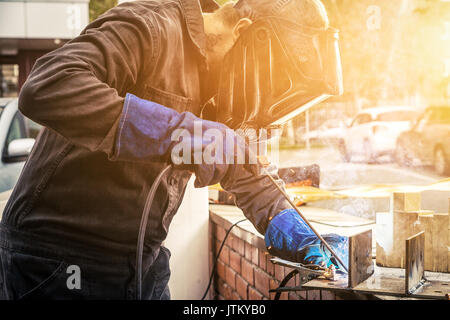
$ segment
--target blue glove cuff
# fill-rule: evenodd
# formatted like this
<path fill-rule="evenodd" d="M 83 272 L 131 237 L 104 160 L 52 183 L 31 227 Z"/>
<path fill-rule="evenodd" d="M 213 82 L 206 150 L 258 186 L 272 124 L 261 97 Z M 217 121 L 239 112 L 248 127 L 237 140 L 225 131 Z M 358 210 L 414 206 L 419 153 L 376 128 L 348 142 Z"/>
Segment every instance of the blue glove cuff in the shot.
<path fill-rule="evenodd" d="M 115 145 L 115 151 L 111 160 L 140 161 L 164 161 L 167 156 L 167 152 L 171 142 L 170 136 L 173 129 L 181 120 L 181 115 L 174 110 L 150 101 L 142 99 L 128 93 L 126 96 L 117 134 Z"/>

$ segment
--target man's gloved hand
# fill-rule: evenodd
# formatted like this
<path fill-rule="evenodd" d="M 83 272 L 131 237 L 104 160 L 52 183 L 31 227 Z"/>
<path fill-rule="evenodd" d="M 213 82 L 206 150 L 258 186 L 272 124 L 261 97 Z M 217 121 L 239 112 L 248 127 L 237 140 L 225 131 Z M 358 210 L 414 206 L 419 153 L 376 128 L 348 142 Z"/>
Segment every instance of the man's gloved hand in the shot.
<path fill-rule="evenodd" d="M 259 171 L 256 162 L 256 158 L 252 159 L 254 164 L 249 164 L 250 157 L 254 157 L 244 139 L 240 137 L 225 125 L 220 123 L 200 119 L 190 112 L 179 113 L 174 110 L 150 101 L 139 98 L 131 94 L 127 94 L 125 100 L 116 140 L 115 153 L 111 160 L 118 160 L 146 162 L 171 162 L 177 167 L 195 172 L 196 176 L 195 187 L 203 187 L 218 183 L 227 176 L 232 176 L 236 166 L 242 166 L 253 173 Z"/>
<path fill-rule="evenodd" d="M 287 209 L 278 214 L 271 220 L 265 234 L 265 242 L 270 254 L 289 261 L 305 264 L 313 264 L 325 267 L 329 267 L 333 263 L 338 269 L 339 266 L 336 260 L 294 209 Z M 336 234 L 327 234 L 322 236 L 341 259 L 343 262 L 348 264 L 348 237 L 340 236 Z"/>

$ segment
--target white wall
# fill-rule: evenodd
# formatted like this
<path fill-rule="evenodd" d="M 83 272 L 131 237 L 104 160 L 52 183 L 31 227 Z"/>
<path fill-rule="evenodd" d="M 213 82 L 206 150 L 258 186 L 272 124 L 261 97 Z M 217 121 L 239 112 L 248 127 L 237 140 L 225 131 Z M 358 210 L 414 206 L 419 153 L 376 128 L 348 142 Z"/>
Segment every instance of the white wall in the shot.
<path fill-rule="evenodd" d="M 199 189 L 195 189 L 193 185 L 194 179 L 190 179 L 184 199 L 170 226 L 168 237 L 164 244 L 172 253 L 170 261 L 171 273 L 171 278 L 169 282 L 169 286 L 171 293 L 171 298 L 175 300 L 181 300 L 188 299 L 197 300 L 201 298 L 207 285 L 209 278 L 209 264 L 208 231 L 209 223 L 208 192 L 207 188 Z"/>
<path fill-rule="evenodd" d="M 88 5 L 90 0 L 38 0 L 16 1 L 8 1 L 0 0 L 0 38 L 34 38 L 38 39 L 43 38 L 53 38 L 69 39 L 77 36 L 88 23 L 89 17 Z"/>

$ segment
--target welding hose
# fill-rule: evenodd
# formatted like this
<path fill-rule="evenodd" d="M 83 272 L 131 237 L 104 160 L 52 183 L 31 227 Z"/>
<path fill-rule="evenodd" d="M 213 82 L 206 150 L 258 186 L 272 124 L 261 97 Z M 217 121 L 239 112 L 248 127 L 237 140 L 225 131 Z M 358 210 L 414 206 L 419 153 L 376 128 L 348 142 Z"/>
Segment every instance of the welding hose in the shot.
<path fill-rule="evenodd" d="M 214 276 L 218 261 L 220 255 L 227 239 L 232 229 L 240 223 L 249 220 L 246 218 L 241 220 L 240 220 L 231 225 L 231 226 L 227 231 L 222 242 L 218 252 L 217 252 L 211 272 L 211 273 L 207 287 L 201 299 L 202 300 L 204 300 L 210 288 Z"/>
<path fill-rule="evenodd" d="M 154 181 L 151 187 L 147 197 L 141 219 L 139 230 L 136 252 L 135 284 L 136 286 L 136 300 L 142 300 L 142 276 L 143 268 L 142 264 L 143 258 L 143 249 L 148 219 L 153 201 L 157 190 L 164 176 L 172 167 L 172 165 L 168 165 L 161 171 Z"/>

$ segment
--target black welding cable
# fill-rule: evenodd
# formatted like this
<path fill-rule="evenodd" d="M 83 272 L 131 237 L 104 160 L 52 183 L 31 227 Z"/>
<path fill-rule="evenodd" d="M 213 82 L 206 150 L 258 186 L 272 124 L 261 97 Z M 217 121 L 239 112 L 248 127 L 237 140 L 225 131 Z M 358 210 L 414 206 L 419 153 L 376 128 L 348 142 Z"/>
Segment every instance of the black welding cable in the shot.
<path fill-rule="evenodd" d="M 164 175 L 173 167 L 169 165 L 164 168 L 156 178 L 151 187 L 148 195 L 146 201 L 142 215 L 139 230 L 137 246 L 136 253 L 136 269 L 135 274 L 136 296 L 137 301 L 142 299 L 142 272 L 143 270 L 142 266 L 143 254 L 143 249 L 148 218 L 154 198 L 156 191 L 160 184 Z"/>
<path fill-rule="evenodd" d="M 231 225 L 229 229 L 228 229 L 222 242 L 219 250 L 214 261 L 214 262 L 209 280 L 209 282 L 202 298 L 200 299 L 203 300 L 204 300 L 210 288 L 212 282 L 213 276 L 214 278 L 215 270 L 217 265 L 218 259 L 224 246 L 225 242 L 227 239 L 231 231 L 234 227 L 240 223 L 249 220 L 247 219 L 244 219 L 240 220 Z"/>

